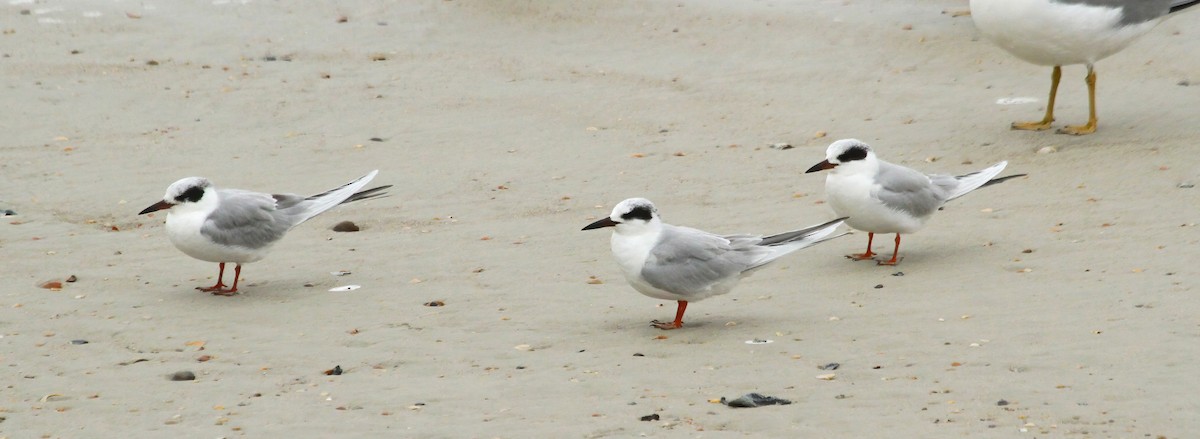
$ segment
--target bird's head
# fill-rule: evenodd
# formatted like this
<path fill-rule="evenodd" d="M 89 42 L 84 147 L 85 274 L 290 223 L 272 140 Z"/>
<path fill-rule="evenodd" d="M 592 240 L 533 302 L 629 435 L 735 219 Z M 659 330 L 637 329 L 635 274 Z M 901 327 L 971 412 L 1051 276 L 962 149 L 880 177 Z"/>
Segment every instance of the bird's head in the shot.
<path fill-rule="evenodd" d="M 809 168 L 805 173 L 810 173 L 833 169 L 833 173 L 843 169 L 852 170 L 864 167 L 870 167 L 877 164 L 877 159 L 871 147 L 865 143 L 855 139 L 844 139 L 833 142 L 828 148 L 826 159 Z"/>
<path fill-rule="evenodd" d="M 586 226 L 581 230 L 590 230 L 607 227 L 615 227 L 618 233 L 634 233 L 654 229 L 661 224 L 657 209 L 651 201 L 643 198 L 629 198 L 616 205 L 609 217 L 601 219 Z"/>
<path fill-rule="evenodd" d="M 208 179 L 200 177 L 188 177 L 177 181 L 169 186 L 162 200 L 142 210 L 139 215 L 166 209 L 202 209 L 207 205 L 216 201 L 215 188 Z"/>

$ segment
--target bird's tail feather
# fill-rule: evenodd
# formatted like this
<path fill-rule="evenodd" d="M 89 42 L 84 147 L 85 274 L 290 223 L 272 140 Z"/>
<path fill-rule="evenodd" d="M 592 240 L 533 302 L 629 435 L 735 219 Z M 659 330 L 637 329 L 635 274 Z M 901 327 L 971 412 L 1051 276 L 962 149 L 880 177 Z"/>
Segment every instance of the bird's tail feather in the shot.
<path fill-rule="evenodd" d="M 960 176 L 955 177 L 959 183 L 950 193 L 946 200 L 947 201 L 960 197 L 978 188 L 988 185 L 990 181 L 1006 167 L 1007 163 L 1005 160 L 982 170 Z"/>
<path fill-rule="evenodd" d="M 1195 5 L 1200 4 L 1200 0 L 1177 0 L 1172 2 L 1169 13 L 1177 12 L 1188 8 Z"/>
<path fill-rule="evenodd" d="M 828 236 L 834 232 L 838 226 L 842 224 L 848 217 L 843 217 L 821 224 L 812 226 L 799 230 L 791 231 L 769 236 L 763 238 L 759 245 L 766 246 L 776 246 L 801 241 L 807 244 L 799 248 L 806 247 L 833 238 Z"/>
<path fill-rule="evenodd" d="M 786 232 L 762 238 L 759 245 L 771 248 L 771 252 L 763 257 L 756 264 L 745 271 L 750 271 L 763 266 L 783 256 L 798 250 L 848 234 L 849 233 L 832 234 L 849 217 L 843 217 L 825 223 L 794 231 Z"/>
<path fill-rule="evenodd" d="M 365 190 L 355 193 L 339 204 L 344 204 L 356 201 L 368 199 L 380 198 L 390 196 L 385 192 L 380 192 L 392 187 L 394 185 L 386 185 Z"/>
<path fill-rule="evenodd" d="M 377 175 L 378 170 L 374 170 L 366 175 L 339 187 L 325 192 L 307 197 L 305 201 L 301 220 L 296 223 L 301 223 L 334 207 L 345 202 L 375 197 L 381 195 L 378 191 L 388 186 L 360 192 L 358 191 Z"/>
<path fill-rule="evenodd" d="M 984 187 L 996 184 L 1001 183 L 1010 179 L 1027 176 L 1027 174 L 1014 174 L 1009 176 L 994 178 L 986 182 L 979 187 Z"/>

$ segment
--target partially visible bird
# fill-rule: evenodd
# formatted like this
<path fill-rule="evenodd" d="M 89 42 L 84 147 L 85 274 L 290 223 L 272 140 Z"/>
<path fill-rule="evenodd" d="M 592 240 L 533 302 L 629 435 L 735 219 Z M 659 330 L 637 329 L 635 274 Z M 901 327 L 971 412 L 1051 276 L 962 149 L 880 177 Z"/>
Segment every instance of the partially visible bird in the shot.
<path fill-rule="evenodd" d="M 898 251 L 901 234 L 911 234 L 922 228 L 928 220 L 944 203 L 964 195 L 978 188 L 1025 175 L 1019 174 L 994 179 L 1008 164 L 1002 161 L 983 170 L 960 176 L 942 175 L 927 175 L 915 170 L 878 159 L 870 146 L 856 139 L 842 139 L 828 146 L 826 159 L 809 168 L 806 173 L 830 170 L 825 183 L 827 201 L 838 215 L 848 217 L 846 224 L 855 229 L 868 232 L 868 245 L 865 253 L 848 255 L 853 260 L 872 259 L 876 254 L 871 249 L 874 233 L 896 233 L 894 251 L 891 260 L 879 261 L 879 265 L 894 265 L 899 262 Z"/>
<path fill-rule="evenodd" d="M 196 287 L 200 290 L 226 296 L 237 294 L 241 264 L 260 260 L 268 253 L 272 245 L 282 238 L 290 229 L 340 204 L 383 196 L 389 185 L 358 191 L 377 175 L 377 170 L 346 184 L 325 192 L 307 197 L 291 194 L 268 194 L 235 189 L 218 189 L 209 180 L 199 177 L 188 177 L 177 181 L 169 186 L 163 199 L 142 210 L 139 215 L 167 209 L 166 228 L 169 239 L 179 250 L 196 259 L 219 263 L 219 274 L 216 284 L 210 287 Z M 232 286 L 228 290 L 223 282 L 225 263 L 236 263 Z"/>
<path fill-rule="evenodd" d="M 672 225 L 662 222 L 654 205 L 645 198 L 629 198 L 616 205 L 610 216 L 586 225 L 582 231 L 614 226 L 611 242 L 612 252 L 626 278 L 634 289 L 649 297 L 678 302 L 674 321 L 653 321 L 651 326 L 666 330 L 681 328 L 688 303 L 729 292 L 741 278 L 787 254 L 842 235 L 832 235 L 845 218 L 798 230 L 765 237 L 757 235 L 736 235 L 722 236 L 696 229 Z"/>
<path fill-rule="evenodd" d="M 1086 81 L 1089 99 L 1089 119 L 1084 125 L 1067 126 L 1057 131 L 1063 134 L 1081 135 L 1093 133 L 1097 125 L 1095 90 L 1096 86 L 1095 63 L 1124 49 L 1135 40 L 1155 27 L 1167 14 L 1200 4 L 1200 0 L 970 0 L 971 15 L 977 27 L 983 35 L 994 43 L 1022 60 L 1039 65 L 1053 66 L 1049 96 L 1044 117 L 1041 121 L 1014 122 L 1011 127 L 1020 130 L 1046 130 L 1052 126 L 1056 94 L 1064 65 L 1085 64 L 1087 69 Z"/>

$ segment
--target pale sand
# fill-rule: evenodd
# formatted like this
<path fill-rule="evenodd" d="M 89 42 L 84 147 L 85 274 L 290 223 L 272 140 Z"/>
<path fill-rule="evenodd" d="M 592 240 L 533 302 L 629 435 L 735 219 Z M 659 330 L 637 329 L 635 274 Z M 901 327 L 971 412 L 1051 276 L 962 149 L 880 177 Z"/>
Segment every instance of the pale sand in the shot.
<path fill-rule="evenodd" d="M 0 290 L 1 437 L 969 437 L 1190 437 L 1200 430 L 1200 404 L 1195 394 L 1200 335 L 1194 293 L 1199 189 L 1179 186 L 1198 183 L 1195 110 L 1200 84 L 1200 12 L 1183 11 L 1131 48 L 1099 64 L 1100 132 L 1084 137 L 1009 131 L 1009 121 L 1040 118 L 1050 69 L 1022 63 L 980 38 L 969 18 L 942 13 L 967 8 L 964 1 L 675 2 L 421 1 L 334 6 L 267 2 L 45 2 L 0 5 L 4 99 L 0 153 L 0 206 L 19 213 L 0 222 L 4 280 Z M 626 285 L 608 251 L 608 231 L 578 231 L 627 196 L 654 199 L 667 221 L 719 232 L 780 232 L 833 218 L 822 198 L 824 175 L 802 174 L 834 139 L 865 139 L 885 159 L 932 172 L 966 173 L 1002 159 L 1027 177 L 982 190 L 946 206 L 924 231 L 905 238 L 900 267 L 885 268 L 841 258 L 865 246 L 862 232 L 802 251 L 746 280 L 731 294 L 692 304 L 683 330 L 662 333 L 646 322 L 671 317 L 675 305 L 642 296 Z M 242 295 L 225 299 L 192 290 L 212 283 L 217 266 L 188 258 L 168 244 L 160 216 L 135 216 L 177 178 L 200 174 L 225 187 L 304 193 L 324 191 L 378 167 L 377 184 L 394 184 L 391 197 L 340 207 L 294 230 L 265 260 L 245 266 Z M 1066 68 L 1057 125 L 1082 122 L 1087 115 L 1082 66 Z M 754 391 L 795 401 L 793 405 L 735 410 L 707 401 Z M 365 230 L 351 235 L 329 231 L 339 220 L 357 221 Z M 39 289 L 39 282 L 78 276 L 60 292 Z M 842 364 L 832 382 L 815 379 L 830 361 Z M 168 373 L 195 371 L 195 382 L 169 382 Z M 1037 104 L 997 105 L 1010 97 L 1036 97 Z M 345 283 L 363 285 L 353 292 L 327 292 Z M 890 235 L 876 245 L 888 257 Z M 345 375 L 322 375 L 337 364 Z"/>

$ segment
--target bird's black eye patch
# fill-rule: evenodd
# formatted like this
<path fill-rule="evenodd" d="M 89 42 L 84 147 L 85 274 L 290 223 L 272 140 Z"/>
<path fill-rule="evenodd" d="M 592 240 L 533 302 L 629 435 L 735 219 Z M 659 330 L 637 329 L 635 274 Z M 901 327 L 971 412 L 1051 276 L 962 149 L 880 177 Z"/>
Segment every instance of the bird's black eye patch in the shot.
<path fill-rule="evenodd" d="M 186 202 L 195 202 L 199 201 L 202 197 L 204 193 L 204 189 L 197 186 L 193 186 L 178 196 L 174 198 L 177 202 L 181 203 Z"/>
<path fill-rule="evenodd" d="M 637 206 L 630 211 L 620 216 L 624 220 L 639 219 L 647 221 L 651 220 L 653 214 L 651 208 L 648 206 Z"/>
<path fill-rule="evenodd" d="M 843 163 L 852 161 L 866 159 L 868 151 L 866 148 L 859 146 L 855 146 L 848 149 L 837 157 L 838 162 Z"/>

